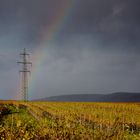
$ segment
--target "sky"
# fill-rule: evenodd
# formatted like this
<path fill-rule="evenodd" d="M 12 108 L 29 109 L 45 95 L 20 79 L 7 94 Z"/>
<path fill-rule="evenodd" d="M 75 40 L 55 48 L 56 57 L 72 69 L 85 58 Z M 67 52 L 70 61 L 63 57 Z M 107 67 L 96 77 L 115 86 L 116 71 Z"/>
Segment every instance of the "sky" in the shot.
<path fill-rule="evenodd" d="M 23 61 L 19 55 L 25 47 L 30 55 L 30 60 L 33 64 L 33 66 L 29 68 L 32 72 L 29 76 L 29 99 L 35 99 L 58 95 L 71 94 L 106 94 L 114 92 L 140 92 L 140 20 L 139 16 L 140 12 L 139 6 L 140 2 L 139 0 L 58 0 L 0 0 L 0 99 L 19 99 L 21 92 L 21 75 L 18 74 L 22 67 L 16 63 L 19 61 Z"/>

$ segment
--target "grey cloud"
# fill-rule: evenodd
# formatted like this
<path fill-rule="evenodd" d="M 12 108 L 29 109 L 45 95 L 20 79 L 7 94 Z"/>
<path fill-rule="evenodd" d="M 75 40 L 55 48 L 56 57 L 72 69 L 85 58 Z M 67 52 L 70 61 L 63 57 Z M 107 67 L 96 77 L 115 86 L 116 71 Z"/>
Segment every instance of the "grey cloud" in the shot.
<path fill-rule="evenodd" d="M 83 0 L 76 0 L 76 5 L 70 15 L 57 40 L 61 39 L 61 41 L 70 36 L 72 36 L 75 34 L 83 34 L 87 33 L 93 35 L 93 39 L 96 36 L 100 38 L 100 41 L 103 41 L 103 43 L 109 45 L 113 43 L 117 43 L 121 42 L 125 45 L 130 44 L 136 46 L 136 42 L 140 42 L 138 37 L 140 28 L 139 25 L 139 0 L 131 1 L 133 0 L 124 1 L 126 0 L 120 1 L 115 1 L 109 0 L 105 1 L 99 0 L 89 0 L 86 2 Z M 44 27 L 49 27 L 52 23 L 52 19 L 57 15 L 59 8 L 60 10 L 67 1 L 60 0 L 59 3 L 55 0 L 51 1 L 40 0 L 42 1 L 35 0 L 27 1 L 23 0 L 19 1 L 15 0 L 11 1 L 7 0 L 4 1 L 2 0 L 0 1 L 1 7 L 0 13 L 1 24 L 4 28 L 4 32 L 11 29 L 11 24 L 17 25 L 12 29 L 16 31 L 19 26 L 19 34 L 21 34 L 21 37 L 24 42 L 30 43 L 34 42 L 35 45 L 38 41 L 40 35 L 40 31 L 44 29 Z M 6 23 L 6 27 L 4 26 Z M 131 42 L 129 41 L 131 38 Z"/>
<path fill-rule="evenodd" d="M 42 96 L 47 96 L 64 94 L 87 93 L 108 93 L 116 91 L 139 91 L 139 85 L 138 87 L 139 80 L 138 76 L 139 76 L 140 65 L 139 61 L 140 59 L 139 54 L 132 53 L 131 51 L 118 51 L 117 49 L 113 50 L 103 50 L 96 48 L 83 48 L 76 53 L 74 48 L 71 48 L 71 52 L 65 52 L 72 56 L 75 59 L 60 54 L 56 57 L 56 52 L 51 54 L 51 50 L 48 50 L 48 56 L 44 64 L 44 68 L 40 72 L 38 77 L 38 81 L 36 81 L 36 85 L 34 85 L 35 89 L 32 91 L 35 95 L 38 99 L 42 92 Z M 38 90 L 40 86 L 42 91 L 38 96 Z M 42 83 L 42 79 L 47 82 Z M 50 59 L 52 61 L 46 61 Z"/>
<path fill-rule="evenodd" d="M 75 5 L 71 10 L 58 36 L 52 39 L 51 43 L 46 46 L 46 59 L 40 68 L 40 73 L 37 74 L 37 79 L 31 91 L 33 92 L 31 98 L 36 98 L 62 94 L 87 93 L 106 93 L 116 91 L 140 91 L 139 84 L 139 76 L 140 66 L 139 62 L 140 42 L 139 35 L 140 37 L 140 22 L 139 15 L 140 11 L 139 9 L 140 1 L 138 0 L 94 0 L 76 0 Z M 46 32 L 52 24 L 54 19 L 60 10 L 69 0 L 45 0 L 0 0 L 0 78 L 0 86 L 1 92 L 6 94 L 0 94 L 0 98 L 12 98 L 16 91 L 17 84 L 12 81 L 18 81 L 18 70 L 20 69 L 16 64 L 20 53 L 25 46 L 29 52 L 33 52 L 36 48 L 40 47 L 38 43 L 40 39 L 40 33 L 45 27 Z"/>

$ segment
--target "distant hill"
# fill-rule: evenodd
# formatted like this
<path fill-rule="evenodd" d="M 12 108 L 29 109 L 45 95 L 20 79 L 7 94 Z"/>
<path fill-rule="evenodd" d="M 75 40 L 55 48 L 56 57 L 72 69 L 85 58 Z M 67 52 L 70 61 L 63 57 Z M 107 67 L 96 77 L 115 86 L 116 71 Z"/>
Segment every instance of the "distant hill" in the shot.
<path fill-rule="evenodd" d="M 105 94 L 81 94 L 65 95 L 55 96 L 39 99 L 35 100 L 38 101 L 56 101 L 61 102 L 65 101 L 70 102 L 140 102 L 140 93 L 133 93 L 121 92 L 117 92 L 119 93 Z"/>

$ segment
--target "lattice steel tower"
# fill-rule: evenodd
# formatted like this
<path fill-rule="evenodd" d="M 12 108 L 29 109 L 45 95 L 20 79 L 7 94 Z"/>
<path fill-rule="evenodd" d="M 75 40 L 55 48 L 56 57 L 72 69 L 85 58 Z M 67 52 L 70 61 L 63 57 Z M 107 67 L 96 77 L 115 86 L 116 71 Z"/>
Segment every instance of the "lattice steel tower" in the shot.
<path fill-rule="evenodd" d="M 32 63 L 30 62 L 28 62 L 28 57 L 26 57 L 30 55 L 27 53 L 26 54 L 26 50 L 24 47 L 23 53 L 20 54 L 21 57 L 22 55 L 22 61 L 21 62 L 17 62 L 17 63 L 22 64 L 22 70 L 18 72 L 22 73 L 22 85 L 21 89 L 22 95 L 22 100 L 27 101 L 28 101 L 28 74 L 31 73 L 31 72 L 28 67 L 28 65 L 32 65 Z"/>

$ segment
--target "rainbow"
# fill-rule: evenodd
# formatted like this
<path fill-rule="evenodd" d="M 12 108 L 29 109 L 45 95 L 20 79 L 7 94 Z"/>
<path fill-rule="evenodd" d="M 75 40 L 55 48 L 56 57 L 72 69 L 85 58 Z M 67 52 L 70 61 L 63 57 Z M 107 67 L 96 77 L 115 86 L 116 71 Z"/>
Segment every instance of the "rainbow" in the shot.
<path fill-rule="evenodd" d="M 53 19 L 50 26 L 48 28 L 48 26 L 43 29 L 43 32 L 41 29 L 40 34 L 40 36 L 38 44 L 38 48 L 32 53 L 32 60 L 33 64 L 32 73 L 31 79 L 29 83 L 29 96 L 30 98 L 33 93 L 33 90 L 37 79 L 39 75 L 40 70 L 42 65 L 46 59 L 47 46 L 49 46 L 53 40 L 55 40 L 59 35 L 71 13 L 74 9 L 76 5 L 77 1 L 78 0 L 68 0 L 70 1 L 65 1 L 63 8 L 61 8 L 57 14 Z"/>

